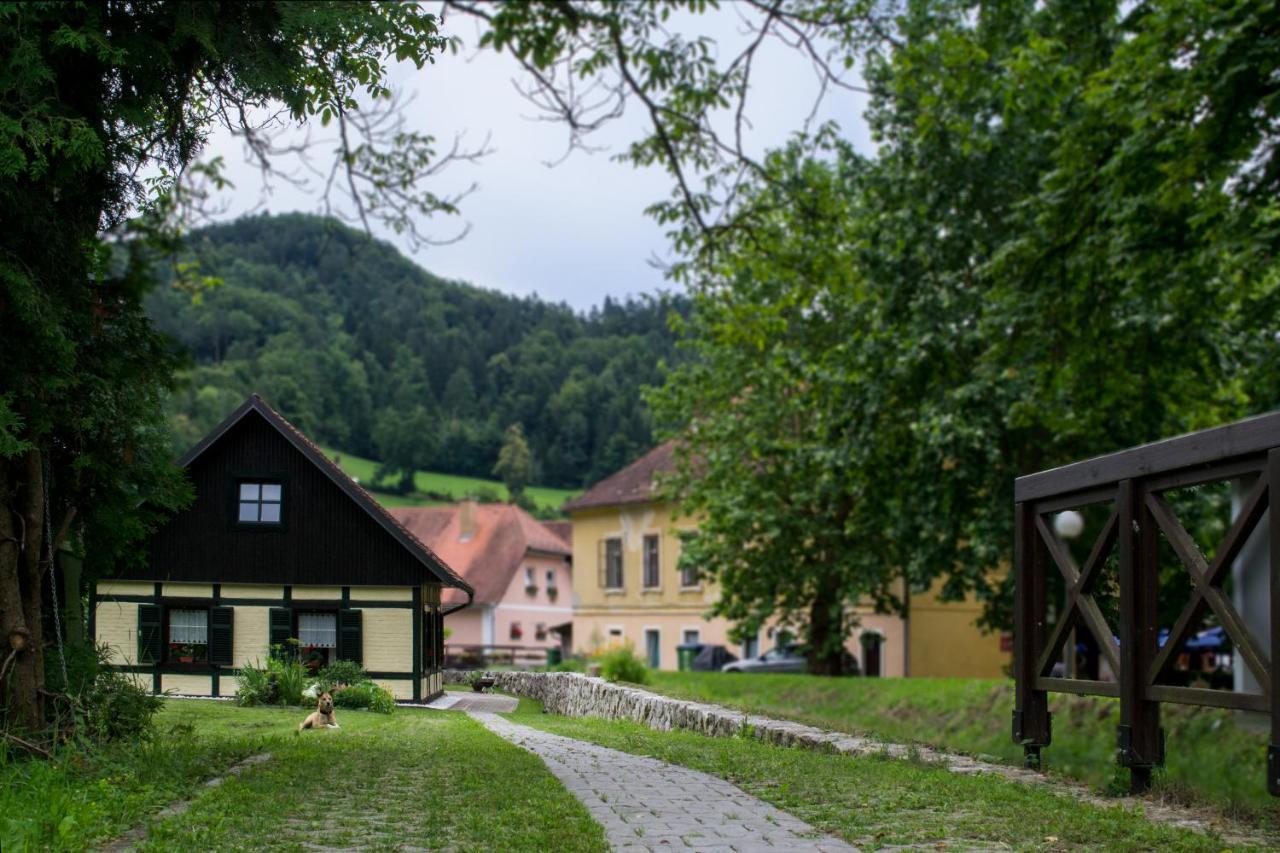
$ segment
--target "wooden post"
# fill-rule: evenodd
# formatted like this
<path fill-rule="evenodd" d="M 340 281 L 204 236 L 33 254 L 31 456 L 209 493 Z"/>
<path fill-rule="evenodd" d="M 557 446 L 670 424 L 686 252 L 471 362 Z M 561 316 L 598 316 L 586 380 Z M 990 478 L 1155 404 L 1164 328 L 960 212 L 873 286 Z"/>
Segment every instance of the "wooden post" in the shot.
<path fill-rule="evenodd" d="M 1275 675 L 1280 657 L 1280 449 L 1274 448 L 1268 452 L 1267 463 L 1268 468 L 1269 550 L 1270 635 L 1269 649 L 1273 688 L 1270 696 L 1271 734 L 1267 757 L 1267 789 L 1272 796 L 1280 796 L 1280 686 L 1275 686 Z"/>
<path fill-rule="evenodd" d="M 1148 699 L 1147 672 L 1158 643 L 1157 591 L 1158 573 L 1158 532 L 1156 522 L 1145 509 L 1144 496 L 1131 479 L 1120 481 L 1117 495 L 1120 596 L 1120 686 L 1121 717 L 1117 740 L 1117 757 L 1120 764 L 1131 769 L 1131 792 L 1140 793 L 1150 788 L 1151 768 L 1163 764 L 1163 737 L 1159 723 L 1159 703 Z M 1112 642 L 1112 637 L 1097 638 L 1098 642 Z"/>
<path fill-rule="evenodd" d="M 1036 664 L 1044 638 L 1044 628 L 1046 609 L 1046 582 L 1043 549 L 1038 546 L 1034 509 L 1020 502 L 1015 505 L 1015 657 L 1016 697 L 1013 715 L 1013 740 L 1024 747 L 1024 760 L 1027 767 L 1039 770 L 1041 762 L 1041 749 L 1051 743 L 1051 726 L 1047 692 L 1036 687 Z"/>

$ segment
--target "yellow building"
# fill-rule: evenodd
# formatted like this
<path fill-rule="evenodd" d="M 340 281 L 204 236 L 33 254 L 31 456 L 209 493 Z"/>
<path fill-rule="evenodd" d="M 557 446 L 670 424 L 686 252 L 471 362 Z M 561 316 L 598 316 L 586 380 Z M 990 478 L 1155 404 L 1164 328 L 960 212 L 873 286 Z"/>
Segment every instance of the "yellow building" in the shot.
<path fill-rule="evenodd" d="M 655 479 L 673 467 L 673 445 L 660 445 L 565 506 L 572 520 L 572 545 L 575 576 L 573 634 L 575 650 L 584 654 L 613 643 L 630 643 L 652 668 L 677 669 L 677 646 L 684 643 L 721 644 L 740 657 L 753 657 L 773 647 L 777 638 L 772 627 L 742 643 L 729 641 L 730 622 L 706 616 L 718 593 L 715 584 L 704 581 L 692 569 L 679 569 L 680 531 L 696 529 L 696 519 L 677 518 L 673 505 L 656 499 Z M 940 602 L 935 589 L 911 596 L 907 617 L 876 613 L 870 606 L 849 609 L 858 626 L 848 641 L 848 649 L 869 675 L 1000 677 L 1009 659 L 998 635 L 981 632 L 974 623 L 982 608 L 976 601 Z"/>

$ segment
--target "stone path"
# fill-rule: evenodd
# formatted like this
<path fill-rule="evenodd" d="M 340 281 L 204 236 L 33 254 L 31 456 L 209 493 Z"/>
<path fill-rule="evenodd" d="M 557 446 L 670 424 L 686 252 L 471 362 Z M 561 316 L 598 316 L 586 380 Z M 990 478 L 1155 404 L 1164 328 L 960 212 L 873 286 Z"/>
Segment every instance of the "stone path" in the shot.
<path fill-rule="evenodd" d="M 821 834 L 808 824 L 749 795 L 724 780 L 697 771 L 522 726 L 485 711 L 471 711 L 471 715 L 496 734 L 540 756 L 558 779 L 577 797 L 604 828 L 611 846 L 624 851 L 658 851 L 693 848 L 702 851 L 857 851 L 844 842 Z"/>

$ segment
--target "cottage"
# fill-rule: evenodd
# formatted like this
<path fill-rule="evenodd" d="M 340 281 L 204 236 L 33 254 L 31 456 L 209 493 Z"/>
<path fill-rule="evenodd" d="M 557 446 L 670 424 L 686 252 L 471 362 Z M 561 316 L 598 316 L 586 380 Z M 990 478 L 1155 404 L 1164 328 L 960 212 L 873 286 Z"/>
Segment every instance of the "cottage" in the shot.
<path fill-rule="evenodd" d="M 459 663 L 488 657 L 527 665 L 546 661 L 548 648 L 559 647 L 568 651 L 573 617 L 573 597 L 568 524 L 563 522 L 540 522 L 516 505 L 466 502 L 453 506 L 396 509 L 390 510 L 404 526 L 439 555 L 475 589 L 473 606 L 450 614 L 445 623 L 449 632 L 447 650 L 451 659 Z M 460 590 L 444 591 L 445 609 L 463 600 Z"/>
<path fill-rule="evenodd" d="M 279 413 L 254 394 L 178 463 L 188 470 L 195 489 L 195 502 L 166 521 L 146 542 L 147 562 L 96 584 L 90 607 L 93 636 L 112 647 L 112 665 L 147 680 L 154 691 L 213 696 L 234 695 L 237 668 L 267 659 L 273 647 L 294 641 L 313 666 L 339 659 L 356 661 L 400 700 L 425 700 L 442 692 L 444 589 L 459 591 L 455 610 L 468 604 L 474 590 L 423 543 L 411 534 Z"/>

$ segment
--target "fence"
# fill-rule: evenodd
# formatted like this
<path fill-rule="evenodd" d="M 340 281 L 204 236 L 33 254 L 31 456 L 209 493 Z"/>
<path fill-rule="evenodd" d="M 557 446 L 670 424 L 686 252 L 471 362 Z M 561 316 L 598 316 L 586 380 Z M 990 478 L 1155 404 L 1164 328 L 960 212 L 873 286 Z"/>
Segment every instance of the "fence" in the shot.
<path fill-rule="evenodd" d="M 1015 485 L 1015 653 L 1016 703 L 1013 715 L 1013 738 L 1024 747 L 1027 766 L 1040 767 L 1040 750 L 1052 742 L 1048 691 L 1117 697 L 1121 705 L 1116 750 L 1119 763 L 1129 769 L 1134 791 L 1149 787 L 1151 769 L 1164 763 L 1165 743 L 1160 724 L 1160 703 L 1172 702 L 1268 713 L 1272 721 L 1266 781 L 1271 795 L 1280 795 L 1280 702 L 1272 686 L 1272 663 L 1280 654 L 1280 513 L 1271 483 L 1280 482 L 1280 412 L 1143 446 L 1019 478 Z M 1167 683 L 1180 649 L 1205 616 L 1212 614 L 1234 647 L 1235 666 L 1246 666 L 1261 689 L 1257 694 Z M 1255 637 L 1223 588 L 1233 565 L 1256 528 L 1270 544 L 1268 562 L 1270 630 L 1264 638 Z M 1169 494 L 1224 481 L 1234 481 L 1242 498 L 1225 535 L 1208 560 L 1170 501 Z M 1191 593 L 1161 646 L 1157 614 L 1162 539 L 1190 578 Z M 1095 638 L 1098 655 L 1116 679 L 1059 677 L 1054 668 L 1077 628 Z M 1079 565 L 1051 517 L 1063 511 L 1089 508 L 1098 518 L 1109 507 L 1084 561 Z M 1098 599 L 1100 579 L 1114 554 L 1118 573 L 1118 607 L 1111 617 L 1117 624 L 1114 631 Z M 1050 569 L 1060 573 L 1065 584 L 1064 602 L 1052 626 L 1049 620 Z"/>
<path fill-rule="evenodd" d="M 547 649 L 543 647 L 532 647 L 512 645 L 446 644 L 444 652 L 446 667 L 467 670 L 484 669 L 495 666 L 507 666 L 525 669 L 547 665 Z"/>

